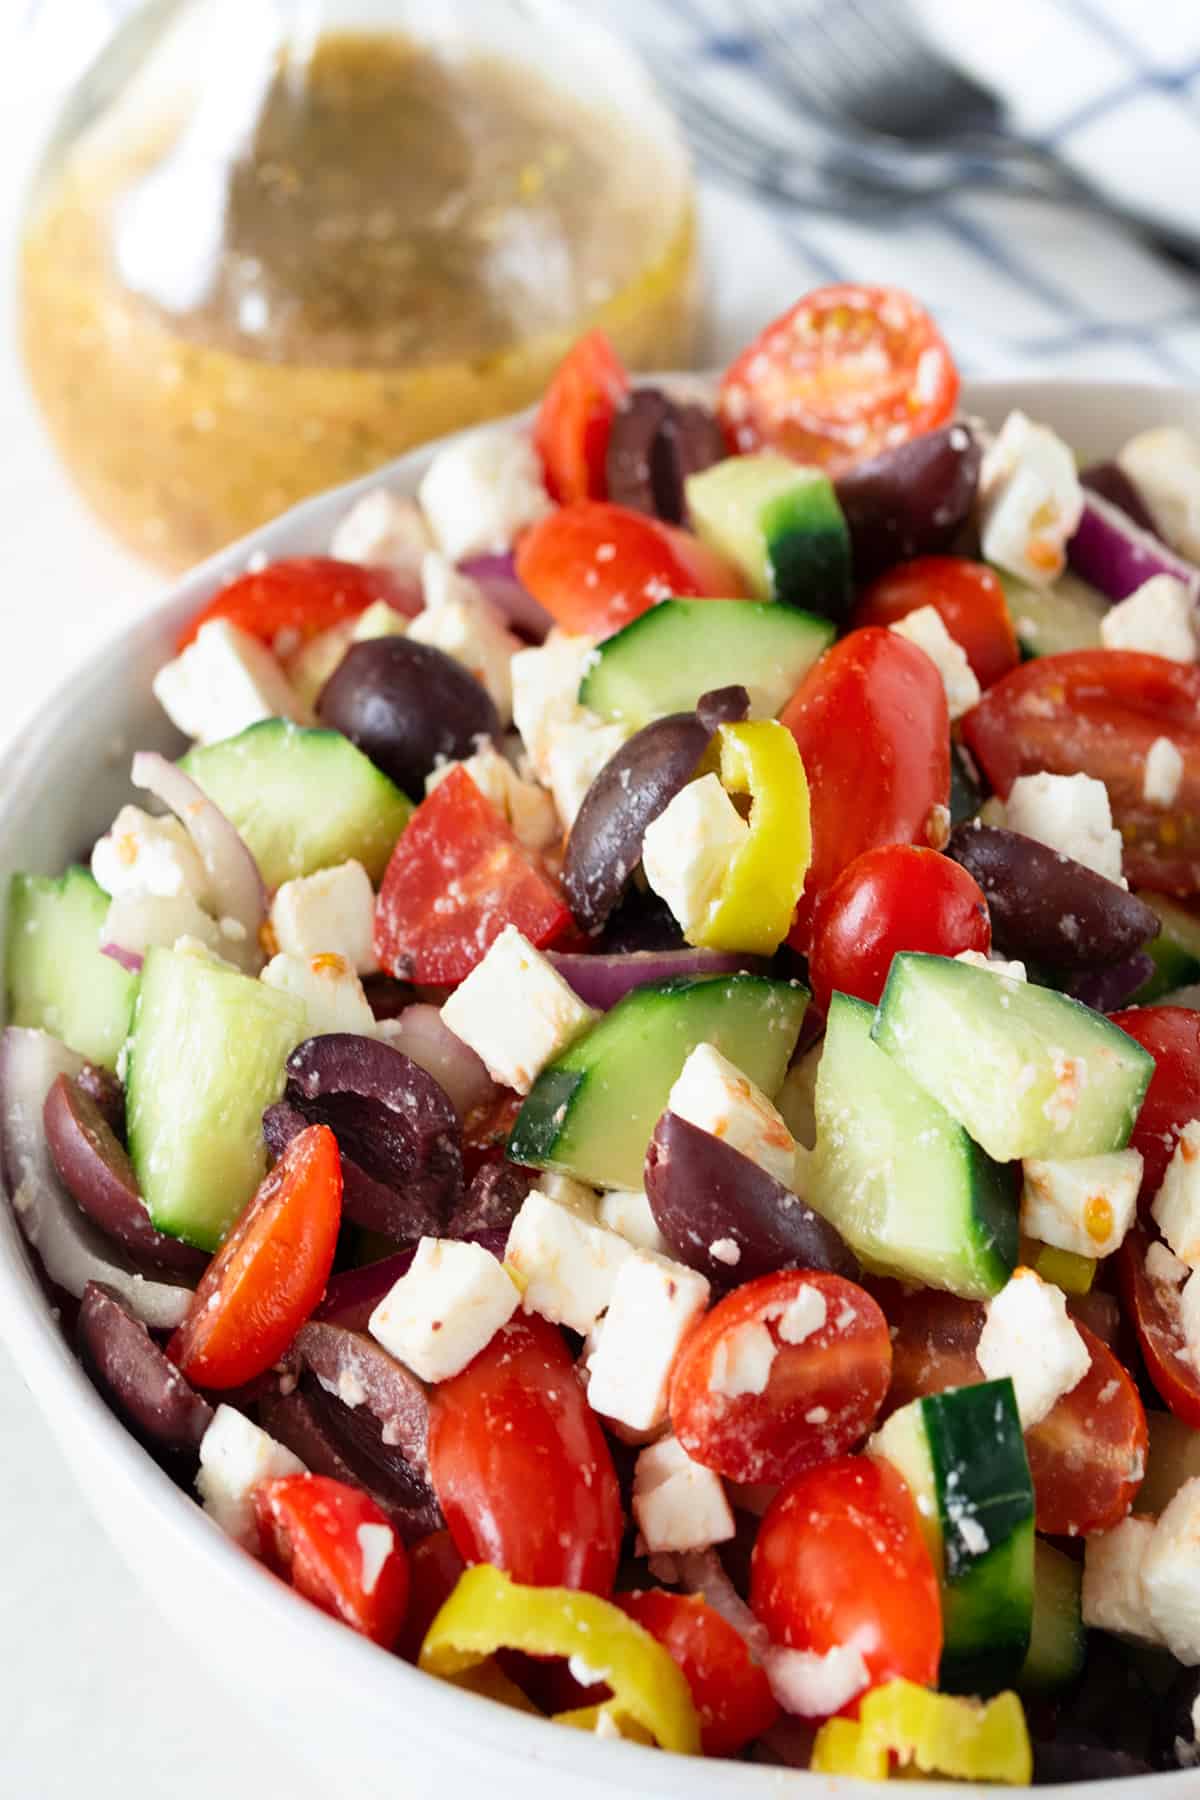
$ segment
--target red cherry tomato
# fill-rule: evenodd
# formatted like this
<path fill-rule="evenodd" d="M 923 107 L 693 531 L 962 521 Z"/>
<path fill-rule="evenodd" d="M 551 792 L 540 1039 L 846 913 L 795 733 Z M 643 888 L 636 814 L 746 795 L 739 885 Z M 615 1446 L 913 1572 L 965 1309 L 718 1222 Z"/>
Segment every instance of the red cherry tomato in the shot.
<path fill-rule="evenodd" d="M 522 846 L 496 808 L 486 799 L 462 767 L 455 768 L 415 810 L 393 852 L 382 882 L 375 918 L 374 949 L 385 972 L 431 986 L 463 981 L 507 924 L 515 925 L 535 947 L 553 943 L 574 925 L 558 887 L 534 854 Z"/>
<path fill-rule="evenodd" d="M 708 1756 L 735 1756 L 750 1742 L 771 1728 L 779 1713 L 765 1672 L 753 1659 L 742 1635 L 699 1596 L 653 1590 L 615 1595 L 615 1604 L 646 1630 L 666 1649 L 685 1674 L 700 1722 L 702 1748 Z"/>
<path fill-rule="evenodd" d="M 517 1315 L 462 1372 L 439 1385 L 432 1393 L 429 1446 L 432 1481 L 456 1547 L 468 1563 L 488 1562 L 507 1571 L 518 1583 L 588 1589 L 608 1597 L 615 1577 L 624 1521 L 612 1459 L 598 1420 L 588 1406 L 561 1332 L 538 1316 Z"/>
<path fill-rule="evenodd" d="M 1043 770 L 1063 774 L 1083 772 L 1106 783 L 1116 824 L 1124 837 L 1124 871 L 1132 886 L 1183 896 L 1200 892 L 1200 664 L 1184 665 L 1138 652 L 1103 649 L 1059 654 L 1027 662 L 994 685 L 961 723 L 964 740 L 995 790 L 1004 798 L 1017 776 Z M 1147 804 L 1142 791 L 1146 755 L 1156 737 L 1171 738 L 1183 756 L 1184 770 L 1178 797 L 1169 809 Z"/>
<path fill-rule="evenodd" d="M 958 374 L 948 350 L 931 317 L 901 290 L 839 284 L 815 290 L 770 324 L 730 367 L 722 381 L 718 410 L 730 442 L 741 452 L 771 446 L 803 463 L 818 464 L 835 472 L 940 426 L 953 415 L 958 393 Z"/>
<path fill-rule="evenodd" d="M 389 567 L 356 564 L 328 557 L 284 558 L 256 572 L 244 574 L 219 591 L 190 621 L 178 637 L 176 648 L 180 651 L 193 641 L 201 626 L 213 619 L 225 619 L 285 657 L 317 634 L 356 617 L 377 601 L 383 601 L 405 616 L 415 617 L 422 605 L 418 584 Z"/>
<path fill-rule="evenodd" d="M 255 1509 L 260 1534 L 270 1559 L 289 1576 L 295 1589 L 311 1602 L 386 1649 L 394 1646 L 404 1623 L 409 1593 L 409 1570 L 405 1550 L 383 1510 L 364 1492 L 335 1479 L 311 1473 L 267 1479 L 254 1491 Z"/>
<path fill-rule="evenodd" d="M 799 951 L 809 949 L 815 904 L 847 865 L 867 849 L 894 843 L 928 843 L 938 827 L 935 808 L 948 806 L 950 775 L 950 725 L 945 690 L 932 660 L 914 645 L 882 628 L 853 631 L 818 659 L 780 716 L 797 741 L 809 783 L 813 857 L 788 942 Z"/>
<path fill-rule="evenodd" d="M 1143 1154 L 1144 1164 L 1140 1202 L 1149 1206 L 1161 1183 L 1185 1125 L 1200 1115 L 1200 1014 L 1187 1008 L 1169 1005 L 1127 1009 L 1111 1015 L 1111 1020 L 1155 1057 L 1155 1069 L 1130 1139 L 1131 1146 Z"/>
<path fill-rule="evenodd" d="M 456 1586 L 466 1566 L 448 1530 L 443 1529 L 422 1537 L 408 1547 L 410 1590 L 403 1631 L 395 1648 L 405 1660 L 415 1663 L 425 1636 L 435 1617 Z"/>
<path fill-rule="evenodd" d="M 731 564 L 686 532 L 611 503 L 584 500 L 565 507 L 535 523 L 521 538 L 516 555 L 517 574 L 522 583 L 568 633 L 610 635 L 665 597 L 743 597 L 745 580 Z"/>
<path fill-rule="evenodd" d="M 193 1385 L 216 1389 L 235 1388 L 260 1376 L 275 1364 L 321 1299 L 332 1265 L 341 1220 L 342 1176 L 337 1140 L 329 1127 L 314 1124 L 297 1135 L 257 1191 L 202 1277 L 185 1317 L 167 1344 L 167 1353 Z"/>
<path fill-rule="evenodd" d="M 1117 1267 L 1122 1299 L 1127 1315 L 1131 1317 L 1149 1377 L 1170 1411 L 1193 1428 L 1200 1428 L 1200 1372 L 1185 1340 L 1178 1289 L 1153 1280 L 1145 1268 L 1146 1254 L 1154 1238 L 1141 1222 L 1130 1231 L 1118 1252 Z"/>
<path fill-rule="evenodd" d="M 776 1643 L 821 1654 L 843 1644 L 854 1644 L 863 1656 L 872 1687 L 893 1679 L 907 1679 L 923 1686 L 936 1686 L 942 1643 L 941 1607 L 938 1580 L 923 1537 L 917 1506 L 906 1483 L 888 1462 L 858 1455 L 824 1463 L 796 1475 L 779 1493 L 764 1517 L 752 1558 L 750 1606 Z M 842 1712 L 857 1714 L 858 1696 Z"/>
<path fill-rule="evenodd" d="M 999 578 L 988 566 L 959 556 L 924 556 L 896 566 L 871 583 L 859 601 L 853 620 L 854 626 L 890 626 L 923 606 L 933 606 L 951 636 L 960 644 L 981 686 L 985 689 L 1018 665 L 1020 655 L 1015 632 Z"/>
<path fill-rule="evenodd" d="M 534 426 L 534 443 L 542 460 L 547 486 L 553 498 L 561 503 L 590 499 L 601 500 L 607 495 L 606 456 L 614 416 L 629 387 L 629 379 L 607 335 L 598 327 L 579 339 L 558 368 L 542 400 Z"/>
<path fill-rule="evenodd" d="M 882 994 L 894 955 L 902 951 L 922 951 L 951 957 L 964 950 L 989 951 L 991 939 L 987 902 L 979 886 L 964 868 L 932 849 L 896 844 L 869 850 L 849 864 L 818 900 L 814 912 L 809 972 L 814 1001 L 825 1012 L 834 989 L 876 1004 Z"/>
<path fill-rule="evenodd" d="M 811 1463 L 839 1455 L 867 1434 L 888 1388 L 891 1360 L 887 1322 L 879 1307 L 863 1289 L 839 1275 L 791 1269 L 747 1282 L 718 1303 L 696 1326 L 678 1353 L 671 1377 L 669 1407 L 673 1429 L 690 1457 L 742 1483 L 778 1482 Z"/>

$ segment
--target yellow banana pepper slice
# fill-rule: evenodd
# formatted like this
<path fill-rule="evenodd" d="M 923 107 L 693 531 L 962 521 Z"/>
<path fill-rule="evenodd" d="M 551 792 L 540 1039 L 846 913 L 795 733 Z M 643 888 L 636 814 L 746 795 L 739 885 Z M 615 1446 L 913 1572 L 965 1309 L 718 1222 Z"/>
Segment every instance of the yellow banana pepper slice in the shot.
<path fill-rule="evenodd" d="M 858 1722 L 832 1719 L 817 1734 L 811 1765 L 814 1772 L 853 1775 L 872 1780 L 886 1779 L 891 1758 L 903 1769 L 912 1764 L 923 1773 L 965 1780 L 1028 1786 L 1032 1776 L 1032 1753 L 1022 1706 L 1017 1694 L 1005 1691 L 986 1703 L 938 1693 L 899 1679 L 874 1690 L 863 1699 Z"/>
<path fill-rule="evenodd" d="M 721 725 L 718 732 L 719 777 L 728 794 L 750 796 L 749 836 L 731 860 L 720 889 L 696 938 L 697 945 L 771 955 L 787 935 L 811 860 L 810 804 L 806 776 L 793 735 L 776 720 Z"/>

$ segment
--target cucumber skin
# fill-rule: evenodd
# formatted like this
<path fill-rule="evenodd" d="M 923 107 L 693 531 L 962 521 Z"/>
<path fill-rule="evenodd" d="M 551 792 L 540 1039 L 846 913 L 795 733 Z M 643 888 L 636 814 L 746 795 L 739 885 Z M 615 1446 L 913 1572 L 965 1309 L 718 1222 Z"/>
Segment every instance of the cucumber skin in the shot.
<path fill-rule="evenodd" d="M 849 534 L 831 483 L 826 492 L 816 481 L 792 494 L 781 494 L 767 504 L 761 517 L 774 595 L 781 603 L 815 612 L 839 625 L 847 622 L 852 602 Z M 811 515 L 819 510 L 821 517 L 815 521 Z"/>
<path fill-rule="evenodd" d="M 114 1071 L 127 1036 L 138 986 L 138 977 L 101 952 L 98 939 L 111 902 L 87 869 L 76 863 L 57 878 L 18 873 L 10 879 L 5 949 L 5 986 L 8 1023 L 45 1030 L 92 1063 Z M 68 991 L 59 999 L 52 990 L 61 987 Z"/>

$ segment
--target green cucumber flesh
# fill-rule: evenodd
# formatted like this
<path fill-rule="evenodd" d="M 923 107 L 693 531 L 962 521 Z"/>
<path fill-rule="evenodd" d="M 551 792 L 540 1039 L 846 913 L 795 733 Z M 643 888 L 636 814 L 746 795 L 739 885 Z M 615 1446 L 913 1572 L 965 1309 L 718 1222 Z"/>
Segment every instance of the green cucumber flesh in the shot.
<path fill-rule="evenodd" d="M 939 956 L 905 952 L 894 958 L 872 1033 L 876 1044 L 1000 1163 L 1028 1157 L 1066 1159 L 1102 1154 L 1125 1148 L 1155 1065 L 1151 1056 L 1109 1020 L 1063 994 Z"/>
<path fill-rule="evenodd" d="M 809 995 L 800 985 L 748 974 L 648 982 L 627 995 L 538 1077 L 519 1114 L 507 1150 L 514 1162 L 561 1171 L 602 1187 L 640 1189 L 647 1145 L 687 1056 L 701 1043 L 711 1043 L 771 1097 L 782 1084 L 798 1035 Z"/>
<path fill-rule="evenodd" d="M 742 569 L 757 599 L 783 602 L 840 621 L 848 615 L 852 594 L 849 531 L 830 478 L 820 469 L 803 467 L 772 451 L 730 458 L 686 480 L 686 495 L 689 518 L 699 537 Z"/>
<path fill-rule="evenodd" d="M 832 997 L 816 1086 L 816 1145 L 806 1199 L 836 1226 L 862 1260 L 874 1270 L 975 1299 L 989 1298 L 1005 1284 L 1016 1262 L 1018 1247 L 1017 1205 L 1012 1178 L 988 1158 L 956 1121 L 872 1041 L 873 1008 L 840 992 Z"/>
<path fill-rule="evenodd" d="M 1067 572 L 1050 588 L 1038 588 L 1007 572 L 996 568 L 1024 659 L 1101 647 L 1100 623 L 1112 602 L 1079 578 Z"/>
<path fill-rule="evenodd" d="M 1047 1696 L 1070 1685 L 1082 1674 L 1088 1636 L 1082 1620 L 1081 1591 L 1083 1565 L 1040 1538 L 1035 1541 L 1033 1619 L 1028 1653 L 1014 1685 L 1023 1693 Z"/>
<path fill-rule="evenodd" d="M 1139 892 L 1138 897 L 1152 908 L 1160 920 L 1160 933 L 1146 948 L 1155 963 L 1155 970 L 1133 998 L 1132 1004 L 1144 1005 L 1160 999 L 1180 987 L 1195 983 L 1200 977 L 1200 919 L 1167 897 L 1148 892 Z"/>
<path fill-rule="evenodd" d="M 601 644 L 580 686 L 579 700 L 606 719 L 623 722 L 633 731 L 671 712 L 690 710 L 703 692 L 737 682 L 750 693 L 752 718 L 774 718 L 835 635 L 832 622 L 803 611 L 766 602 L 675 600 L 654 606 Z"/>
<path fill-rule="evenodd" d="M 74 864 L 59 878 L 15 873 L 9 889 L 5 960 L 8 1023 L 45 1030 L 91 1062 L 113 1070 L 127 1037 L 138 983 L 137 977 L 100 951 L 100 935 L 111 902 L 86 868 Z"/>

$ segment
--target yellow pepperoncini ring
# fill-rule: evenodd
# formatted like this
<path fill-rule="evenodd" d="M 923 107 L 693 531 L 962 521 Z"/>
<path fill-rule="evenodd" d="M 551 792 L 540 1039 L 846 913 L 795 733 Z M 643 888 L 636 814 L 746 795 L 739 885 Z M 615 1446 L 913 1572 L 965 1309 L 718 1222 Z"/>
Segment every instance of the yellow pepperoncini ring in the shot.
<path fill-rule="evenodd" d="M 1015 1693 L 1005 1692 L 986 1702 L 937 1693 L 900 1679 L 873 1690 L 862 1701 L 858 1722 L 833 1718 L 820 1729 L 814 1745 L 811 1767 L 814 1772 L 851 1775 L 870 1780 L 887 1780 L 893 1758 L 902 1769 L 914 1764 L 922 1773 L 958 1779 L 1028 1786 L 1032 1777 L 1032 1753 L 1021 1701 Z"/>
<path fill-rule="evenodd" d="M 563 1588 L 522 1586 L 491 1565 L 482 1564 L 467 1569 L 433 1621 L 421 1647 L 419 1663 L 427 1671 L 453 1681 L 480 1667 L 499 1649 L 509 1648 L 537 1656 L 580 1657 L 609 1685 L 613 1696 L 604 1709 L 623 1735 L 649 1734 L 664 1749 L 686 1754 L 700 1753 L 699 1724 L 688 1685 L 677 1664 L 652 1636 L 617 1607 L 594 1595 Z M 567 1714 L 562 1722 L 578 1725 L 578 1719 Z M 596 1722 L 588 1708 L 590 1729 Z"/>
<path fill-rule="evenodd" d="M 787 935 L 812 857 L 808 780 L 794 739 L 786 727 L 773 719 L 720 726 L 715 747 L 721 783 L 729 794 L 750 796 L 749 836 L 731 860 L 719 891 L 694 939 L 699 946 L 771 955 Z"/>

